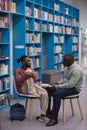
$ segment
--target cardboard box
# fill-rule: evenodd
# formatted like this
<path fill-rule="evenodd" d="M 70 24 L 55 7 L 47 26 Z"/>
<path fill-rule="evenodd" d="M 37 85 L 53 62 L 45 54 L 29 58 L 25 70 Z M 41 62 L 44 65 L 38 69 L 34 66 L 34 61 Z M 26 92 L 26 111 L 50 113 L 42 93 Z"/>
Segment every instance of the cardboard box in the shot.
<path fill-rule="evenodd" d="M 43 70 L 42 77 L 42 83 L 46 83 L 51 84 L 54 82 L 59 82 L 57 81 L 61 80 L 62 76 L 62 73 L 60 71 L 54 70 L 45 70 L 44 72 Z"/>

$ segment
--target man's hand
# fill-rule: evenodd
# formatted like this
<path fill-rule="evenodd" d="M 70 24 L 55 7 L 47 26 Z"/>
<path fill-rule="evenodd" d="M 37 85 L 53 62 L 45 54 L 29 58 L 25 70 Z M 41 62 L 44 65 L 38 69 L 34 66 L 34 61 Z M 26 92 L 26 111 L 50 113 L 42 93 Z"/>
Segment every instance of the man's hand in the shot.
<path fill-rule="evenodd" d="M 55 90 L 56 90 L 55 86 L 53 86 L 49 88 L 54 91 Z"/>
<path fill-rule="evenodd" d="M 59 85 L 58 84 L 57 82 L 54 82 L 50 85 L 53 86 L 49 88 L 50 90 L 55 91 L 56 89 L 55 85 Z"/>
<path fill-rule="evenodd" d="M 34 78 L 35 82 L 36 82 L 38 78 L 38 74 L 35 70 L 34 73 Z"/>
<path fill-rule="evenodd" d="M 48 88 L 53 91 L 56 90 L 55 85 L 56 84 L 52 84 L 50 85 L 53 86 Z"/>
<path fill-rule="evenodd" d="M 59 84 L 56 82 L 54 82 L 51 84 L 54 88 L 56 84 L 57 85 Z"/>

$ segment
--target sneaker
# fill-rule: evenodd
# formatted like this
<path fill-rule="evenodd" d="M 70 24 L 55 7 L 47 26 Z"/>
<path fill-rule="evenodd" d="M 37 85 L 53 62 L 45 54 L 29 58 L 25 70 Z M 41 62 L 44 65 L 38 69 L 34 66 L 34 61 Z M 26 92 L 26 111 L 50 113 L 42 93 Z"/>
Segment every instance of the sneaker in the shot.
<path fill-rule="evenodd" d="M 45 126 L 53 126 L 57 124 L 59 122 L 55 120 L 51 120 L 45 124 L 47 125 Z"/>
<path fill-rule="evenodd" d="M 50 121 L 51 120 L 47 117 L 45 116 L 47 115 L 39 115 L 41 116 L 37 116 L 36 119 L 42 122 L 45 122 L 46 123 Z"/>

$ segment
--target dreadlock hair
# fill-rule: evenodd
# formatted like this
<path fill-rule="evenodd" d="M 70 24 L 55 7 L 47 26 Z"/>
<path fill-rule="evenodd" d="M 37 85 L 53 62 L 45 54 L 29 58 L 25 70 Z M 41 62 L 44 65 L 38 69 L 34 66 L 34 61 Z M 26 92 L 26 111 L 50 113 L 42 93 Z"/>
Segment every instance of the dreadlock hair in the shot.
<path fill-rule="evenodd" d="M 23 62 L 26 57 L 29 57 L 25 55 L 22 55 L 21 57 L 17 59 L 17 63 Z"/>
<path fill-rule="evenodd" d="M 72 54 L 65 54 L 63 58 L 63 62 L 64 66 L 67 66 L 68 67 L 74 63 L 74 58 Z"/>

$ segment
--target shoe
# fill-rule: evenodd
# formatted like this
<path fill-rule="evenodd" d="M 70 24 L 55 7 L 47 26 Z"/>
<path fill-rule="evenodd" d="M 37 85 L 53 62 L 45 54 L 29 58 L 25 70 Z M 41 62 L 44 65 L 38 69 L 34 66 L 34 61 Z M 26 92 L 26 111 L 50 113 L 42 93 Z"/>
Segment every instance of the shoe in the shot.
<path fill-rule="evenodd" d="M 46 118 L 47 116 L 50 120 L 51 119 L 51 115 L 50 114 L 46 114 Z"/>
<path fill-rule="evenodd" d="M 47 117 L 45 116 L 47 115 L 39 115 L 41 116 L 37 116 L 36 119 L 42 122 L 45 122 L 46 123 L 50 121 L 51 120 Z"/>
<path fill-rule="evenodd" d="M 55 120 L 50 120 L 47 124 L 46 122 L 46 126 L 53 126 L 57 124 L 59 122 Z"/>
<path fill-rule="evenodd" d="M 36 117 L 37 120 L 39 120 L 39 118 L 44 117 L 48 117 L 45 115 L 41 114 L 41 115 Z"/>

